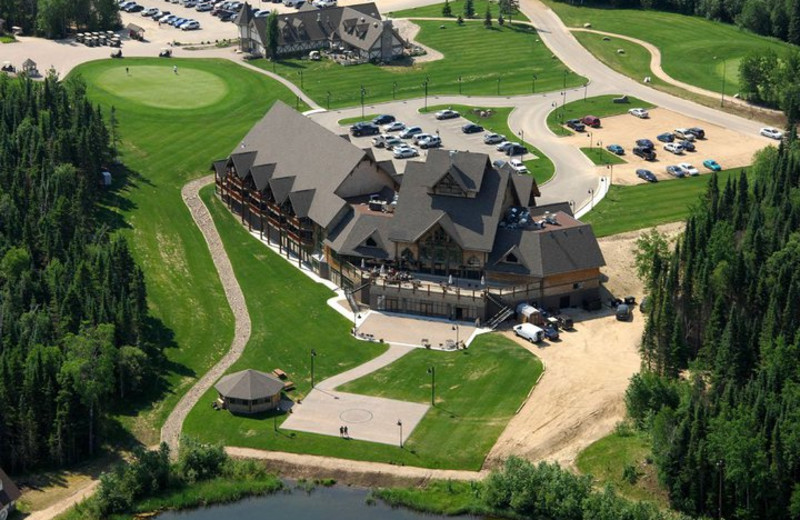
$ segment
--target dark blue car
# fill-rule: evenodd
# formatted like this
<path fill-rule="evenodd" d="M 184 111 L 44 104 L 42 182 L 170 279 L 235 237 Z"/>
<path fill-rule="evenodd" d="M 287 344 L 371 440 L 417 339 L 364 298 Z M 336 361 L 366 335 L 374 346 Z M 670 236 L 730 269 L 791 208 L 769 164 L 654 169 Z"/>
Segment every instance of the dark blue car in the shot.
<path fill-rule="evenodd" d="M 617 155 L 623 155 L 626 153 L 625 152 L 622 146 L 615 144 L 611 144 L 606 147 L 608 151 L 609 151 Z"/>
<path fill-rule="evenodd" d="M 657 182 L 657 178 L 652 171 L 645 169 L 636 169 L 636 173 L 638 177 L 649 182 Z"/>
<path fill-rule="evenodd" d="M 691 142 L 686 140 L 682 140 L 681 142 L 680 140 L 680 145 L 682 146 L 685 151 L 694 152 L 696 149 L 695 144 Z"/>
<path fill-rule="evenodd" d="M 652 149 L 654 148 L 654 144 L 651 140 L 647 139 L 638 139 L 636 142 L 636 146 L 646 149 Z"/>
<path fill-rule="evenodd" d="M 675 139 L 673 134 L 668 132 L 666 133 L 658 134 L 657 139 L 660 141 L 666 143 L 672 143 Z"/>

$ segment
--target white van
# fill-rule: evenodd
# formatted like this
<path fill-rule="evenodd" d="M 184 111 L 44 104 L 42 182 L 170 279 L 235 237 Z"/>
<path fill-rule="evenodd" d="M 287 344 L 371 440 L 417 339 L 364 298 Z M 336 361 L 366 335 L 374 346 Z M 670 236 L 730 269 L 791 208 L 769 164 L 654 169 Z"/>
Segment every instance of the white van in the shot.
<path fill-rule="evenodd" d="M 543 341 L 545 337 L 544 330 L 530 323 L 522 323 L 513 327 L 515 334 L 520 337 L 528 340 L 533 343 L 537 343 Z"/>

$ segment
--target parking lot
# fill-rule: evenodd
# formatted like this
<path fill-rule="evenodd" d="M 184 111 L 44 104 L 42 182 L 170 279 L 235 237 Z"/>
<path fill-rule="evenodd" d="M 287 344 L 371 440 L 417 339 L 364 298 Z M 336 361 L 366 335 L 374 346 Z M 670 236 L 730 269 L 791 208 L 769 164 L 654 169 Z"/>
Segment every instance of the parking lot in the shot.
<path fill-rule="evenodd" d="M 753 154 L 760 149 L 775 142 L 758 135 L 746 135 L 660 108 L 650 110 L 650 119 L 639 119 L 627 114 L 602 119 L 602 127 L 573 135 L 564 139 L 575 146 L 583 148 L 590 146 L 590 137 L 592 146 L 604 148 L 612 144 L 619 144 L 625 149 L 624 164 L 613 165 L 613 184 L 627 185 L 645 182 L 637 177 L 635 171 L 640 168 L 647 169 L 653 172 L 660 181 L 675 178 L 666 173 L 666 166 L 687 162 L 697 168 L 701 174 L 707 174 L 711 171 L 702 164 L 705 159 L 714 159 L 725 169 L 751 165 Z M 705 130 L 706 138 L 695 142 L 696 151 L 677 156 L 663 149 L 665 144 L 655 139 L 658 134 L 689 127 L 700 127 Z M 631 150 L 636 140 L 646 138 L 654 141 L 657 157 L 656 161 L 646 161 L 632 154 Z M 606 174 L 603 170 L 608 170 L 603 166 L 598 166 L 601 173 Z"/>
<path fill-rule="evenodd" d="M 420 126 L 424 132 L 433 135 L 439 135 L 444 149 L 485 153 L 489 155 L 491 160 L 499 159 L 508 160 L 509 158 L 502 151 L 497 151 L 495 145 L 484 144 L 483 139 L 487 131 L 466 134 L 461 131 L 462 127 L 471 122 L 463 117 L 438 121 L 433 113 L 421 113 L 412 108 L 403 107 L 403 109 L 396 111 L 391 115 L 408 126 Z M 413 144 L 411 139 L 404 140 L 419 150 L 419 157 L 407 159 L 394 159 L 392 151 L 372 146 L 373 135 L 362 137 L 351 137 L 352 142 L 357 146 L 364 148 L 372 147 L 377 160 L 394 160 L 397 171 L 404 172 L 406 161 L 425 160 L 427 151 Z M 340 133 L 347 133 L 350 124 L 331 129 Z M 521 158 L 527 161 L 533 159 L 534 154 L 528 153 Z M 511 141 L 519 141 L 519 139 L 508 135 Z M 392 132 L 393 135 L 397 135 L 401 132 Z"/>

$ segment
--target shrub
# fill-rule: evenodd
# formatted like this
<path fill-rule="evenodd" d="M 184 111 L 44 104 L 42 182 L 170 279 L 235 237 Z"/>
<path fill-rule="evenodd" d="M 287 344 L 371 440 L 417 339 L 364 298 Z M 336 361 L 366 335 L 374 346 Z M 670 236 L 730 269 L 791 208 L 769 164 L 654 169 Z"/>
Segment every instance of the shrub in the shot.
<path fill-rule="evenodd" d="M 188 483 L 193 483 L 199 481 L 206 480 L 220 475 L 224 464 L 228 461 L 228 457 L 221 445 L 205 444 L 201 443 L 194 439 L 187 437 L 183 437 L 181 441 L 181 448 L 178 463 L 178 474 Z"/>

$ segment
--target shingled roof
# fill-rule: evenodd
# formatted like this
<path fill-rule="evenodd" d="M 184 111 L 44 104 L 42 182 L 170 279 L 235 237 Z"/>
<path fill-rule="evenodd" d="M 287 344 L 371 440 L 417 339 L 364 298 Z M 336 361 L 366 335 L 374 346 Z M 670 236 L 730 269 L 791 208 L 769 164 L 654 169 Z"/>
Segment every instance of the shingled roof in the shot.
<path fill-rule="evenodd" d="M 21 495 L 21 493 L 15 484 L 0 467 L 0 482 L 3 486 L 0 490 L 0 510 L 13 502 L 17 501 Z"/>
<path fill-rule="evenodd" d="M 512 173 L 506 170 L 497 170 L 492 167 L 486 154 L 466 152 L 452 152 L 441 150 L 429 150 L 426 162 L 409 162 L 403 177 L 402 188 L 390 230 L 390 239 L 405 242 L 414 242 L 435 225 L 439 225 L 464 249 L 487 252 L 492 250 L 498 225 L 502 216 L 503 200 L 509 185 L 519 205 L 528 204 L 534 180 L 528 176 L 520 176 L 520 180 L 510 183 Z M 465 191 L 473 193 L 473 197 L 460 197 L 432 194 L 429 190 L 448 173 Z"/>
<path fill-rule="evenodd" d="M 262 191 L 268 184 L 279 204 L 289 199 L 298 215 L 307 216 L 323 227 L 327 227 L 348 204 L 336 194 L 337 190 L 360 162 L 368 158 L 365 152 L 296 111 L 281 101 L 277 101 L 263 119 L 255 125 L 231 154 L 230 161 L 237 169 L 237 175 L 244 180 L 250 174 L 257 188 Z"/>
<path fill-rule="evenodd" d="M 544 229 L 521 229 L 499 228 L 494 249 L 489 258 L 487 266 L 487 270 L 513 273 L 541 278 L 562 273 L 602 267 L 605 262 L 591 226 L 574 219 L 569 212 L 559 208 L 550 206 L 530 209 L 534 221 L 544 218 L 545 211 L 556 210 L 551 212 L 554 216 L 556 224 L 545 223 Z M 508 253 L 514 254 L 515 262 L 507 262 Z"/>
<path fill-rule="evenodd" d="M 243 371 L 225 376 L 215 385 L 215 389 L 224 397 L 251 401 L 256 399 L 260 399 L 273 396 L 281 392 L 284 386 L 282 381 L 276 377 L 266 373 L 251 369 L 248 369 Z"/>

